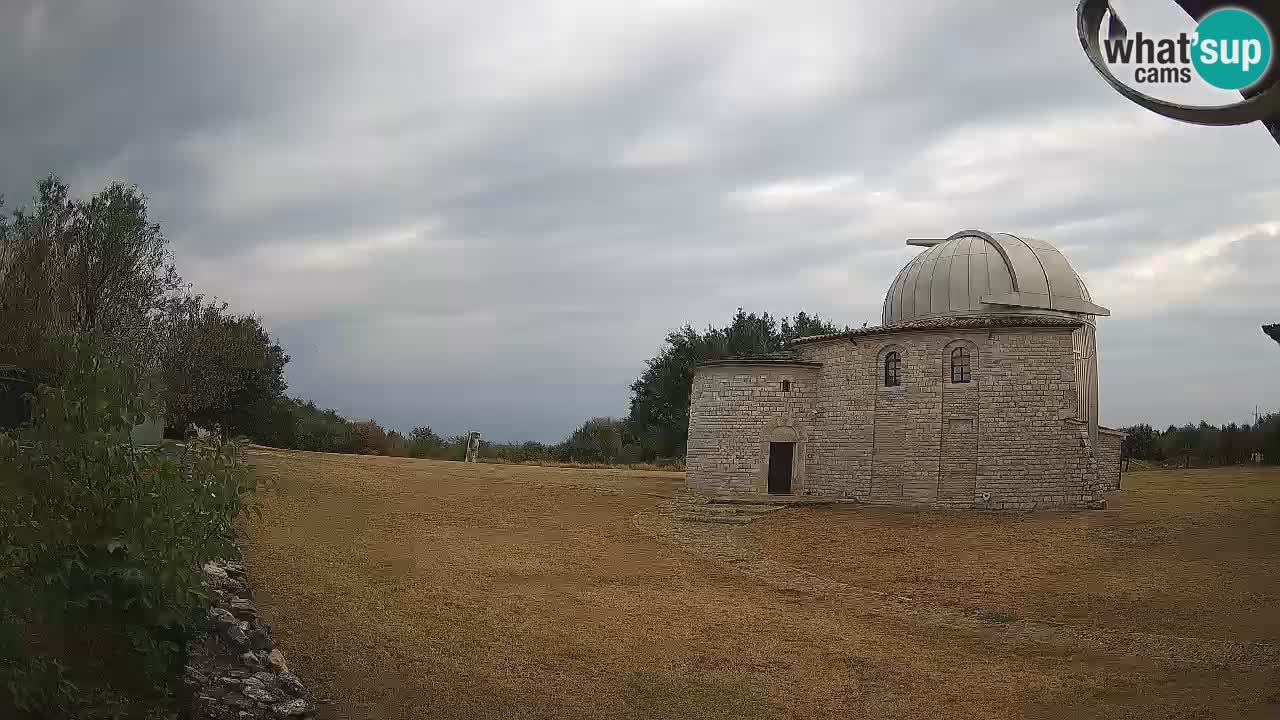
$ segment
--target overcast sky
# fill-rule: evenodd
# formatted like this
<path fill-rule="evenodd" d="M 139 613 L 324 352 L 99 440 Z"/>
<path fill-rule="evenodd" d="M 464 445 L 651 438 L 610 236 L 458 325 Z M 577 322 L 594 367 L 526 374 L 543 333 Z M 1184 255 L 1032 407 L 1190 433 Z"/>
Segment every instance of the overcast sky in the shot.
<path fill-rule="evenodd" d="M 423 423 L 450 434 L 477 428 L 493 439 L 559 440 L 587 416 L 625 414 L 630 384 L 671 328 L 725 323 L 736 306 L 783 315 L 806 309 L 850 325 L 877 324 L 884 291 L 914 252 L 904 240 L 974 228 L 1038 236 L 1061 248 L 1111 315 L 1098 323 L 1102 422 L 1110 425 L 1251 419 L 1255 404 L 1280 410 L 1280 350 L 1258 327 L 1280 319 L 1280 149 L 1260 126 L 1216 130 L 1176 124 L 1131 105 L 1097 78 L 1075 38 L 1074 0 L 863 2 L 572 1 L 452 2 L 7 2 L 0 3 L 0 188 L 10 208 L 32 196 L 37 177 L 55 171 L 82 194 L 117 178 L 141 185 L 194 288 L 261 316 L 290 352 L 290 393 L 403 430 Z M 1191 28 L 1170 0 L 1119 2 L 1131 27 Z"/>

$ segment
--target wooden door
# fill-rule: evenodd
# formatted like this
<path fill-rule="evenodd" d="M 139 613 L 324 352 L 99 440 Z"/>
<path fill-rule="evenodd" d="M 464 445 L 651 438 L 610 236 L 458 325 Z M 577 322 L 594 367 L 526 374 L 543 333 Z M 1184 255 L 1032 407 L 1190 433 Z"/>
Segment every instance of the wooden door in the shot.
<path fill-rule="evenodd" d="M 792 472 L 795 442 L 771 442 L 770 447 L 768 473 L 768 494 L 791 494 Z"/>

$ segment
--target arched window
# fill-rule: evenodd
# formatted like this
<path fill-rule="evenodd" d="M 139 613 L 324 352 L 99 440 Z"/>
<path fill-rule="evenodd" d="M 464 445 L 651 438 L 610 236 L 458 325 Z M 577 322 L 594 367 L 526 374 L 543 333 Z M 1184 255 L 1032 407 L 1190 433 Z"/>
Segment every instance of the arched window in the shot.
<path fill-rule="evenodd" d="M 967 348 L 963 347 L 956 347 L 951 353 L 951 383 L 969 383 L 971 380 L 971 357 Z"/>
<path fill-rule="evenodd" d="M 901 386 L 901 357 L 899 352 L 895 351 L 891 351 L 884 356 L 884 385 L 887 387 Z"/>

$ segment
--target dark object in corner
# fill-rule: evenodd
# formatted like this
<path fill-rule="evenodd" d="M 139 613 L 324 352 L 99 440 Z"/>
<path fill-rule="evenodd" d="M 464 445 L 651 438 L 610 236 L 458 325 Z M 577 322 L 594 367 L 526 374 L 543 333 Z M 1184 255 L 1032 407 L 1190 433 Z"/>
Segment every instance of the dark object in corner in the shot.
<path fill-rule="evenodd" d="M 1263 332 L 1278 343 L 1280 343 L 1280 323 L 1275 324 L 1265 325 L 1262 326 Z"/>
<path fill-rule="evenodd" d="M 0 365 L 0 431 L 11 430 L 20 426 L 30 419 L 31 407 L 26 395 L 35 391 L 36 385 L 35 379 L 25 369 L 10 365 Z"/>
<path fill-rule="evenodd" d="M 1080 0 L 1077 10 L 1077 29 L 1081 44 L 1099 74 L 1117 91 L 1131 101 L 1157 114 L 1185 122 L 1204 125 L 1236 125 L 1259 121 L 1280 144 L 1280 62 L 1273 60 L 1267 73 L 1253 86 L 1242 91 L 1244 102 L 1210 107 L 1191 106 L 1158 99 L 1129 86 L 1115 78 L 1103 57 L 1101 32 L 1103 21 L 1109 16 L 1108 37 L 1124 37 L 1127 32 L 1125 25 L 1116 13 L 1109 0 Z M 1273 0 L 1175 0 L 1179 7 L 1197 21 L 1217 9 L 1238 8 L 1250 11 L 1269 27 L 1273 36 L 1280 36 L 1280 4 Z"/>

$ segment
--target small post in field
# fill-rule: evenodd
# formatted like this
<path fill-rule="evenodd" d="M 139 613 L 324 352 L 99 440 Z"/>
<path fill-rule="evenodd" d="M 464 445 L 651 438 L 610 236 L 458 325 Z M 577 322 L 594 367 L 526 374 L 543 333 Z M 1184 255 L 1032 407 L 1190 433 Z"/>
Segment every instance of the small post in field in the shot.
<path fill-rule="evenodd" d="M 481 440 L 481 433 L 477 431 L 469 431 L 467 439 L 465 462 L 472 463 L 478 462 L 478 456 Z"/>

